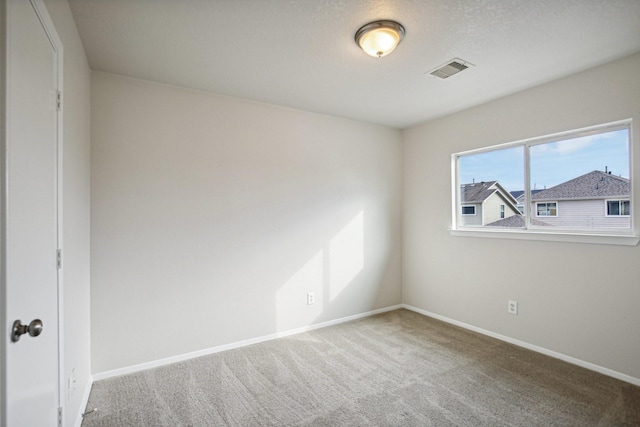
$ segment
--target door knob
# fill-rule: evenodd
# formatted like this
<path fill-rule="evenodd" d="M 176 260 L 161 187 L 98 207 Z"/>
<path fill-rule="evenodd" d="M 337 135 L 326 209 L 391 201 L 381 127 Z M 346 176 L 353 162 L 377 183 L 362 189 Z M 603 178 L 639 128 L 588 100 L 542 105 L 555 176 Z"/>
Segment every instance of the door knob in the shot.
<path fill-rule="evenodd" d="M 43 327 L 43 322 L 39 319 L 35 319 L 28 325 L 22 325 L 20 320 L 16 320 L 13 325 L 11 338 L 13 342 L 18 342 L 21 335 L 28 333 L 31 337 L 36 337 L 41 334 Z"/>

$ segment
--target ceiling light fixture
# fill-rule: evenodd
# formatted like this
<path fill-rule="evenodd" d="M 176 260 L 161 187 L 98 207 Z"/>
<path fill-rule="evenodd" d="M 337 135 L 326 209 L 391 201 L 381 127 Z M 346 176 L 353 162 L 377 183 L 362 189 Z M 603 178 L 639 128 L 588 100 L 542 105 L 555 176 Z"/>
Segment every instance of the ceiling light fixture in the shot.
<path fill-rule="evenodd" d="M 355 37 L 356 42 L 364 52 L 373 57 L 382 57 L 387 55 L 393 51 L 403 38 L 405 34 L 405 30 L 403 26 L 397 22 L 389 20 L 379 20 L 367 24 L 362 27 L 356 32 Z"/>

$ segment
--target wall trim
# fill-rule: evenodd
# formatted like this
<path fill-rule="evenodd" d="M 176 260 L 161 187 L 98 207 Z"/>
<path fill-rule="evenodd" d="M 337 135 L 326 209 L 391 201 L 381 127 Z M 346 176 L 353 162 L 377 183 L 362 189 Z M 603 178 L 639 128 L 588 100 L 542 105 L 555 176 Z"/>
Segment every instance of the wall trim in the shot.
<path fill-rule="evenodd" d="M 506 336 L 449 318 L 441 315 L 406 304 L 401 304 L 402 308 L 460 327 L 524 348 L 591 370 L 635 385 L 640 387 L 640 378 L 636 378 L 626 374 L 570 356 L 555 351 Z"/>
<path fill-rule="evenodd" d="M 89 395 L 93 382 L 146 370 L 207 355 L 260 343 L 351 321 L 402 308 L 457 326 L 524 348 L 603 374 L 640 387 L 640 379 L 614 370 L 561 353 L 471 325 L 425 310 L 406 304 L 400 304 L 362 313 L 328 321 L 254 338 L 231 343 L 135 365 L 94 374 L 86 385 L 80 413 L 76 425 L 79 426 L 82 420 L 81 415 L 88 402 Z"/>
<path fill-rule="evenodd" d="M 83 414 L 88 410 L 87 408 L 88 402 L 92 388 L 94 378 L 90 375 L 85 385 L 79 408 L 78 413 L 75 420 L 74 427 L 81 427 L 83 419 Z"/>
<path fill-rule="evenodd" d="M 298 328 L 240 341 L 174 356 L 121 368 L 93 374 L 92 381 L 98 381 L 133 373 L 187 360 L 220 352 L 243 347 L 297 334 L 327 327 L 371 316 L 378 314 L 403 308 L 402 304 L 391 306 L 366 312 L 306 326 Z"/>

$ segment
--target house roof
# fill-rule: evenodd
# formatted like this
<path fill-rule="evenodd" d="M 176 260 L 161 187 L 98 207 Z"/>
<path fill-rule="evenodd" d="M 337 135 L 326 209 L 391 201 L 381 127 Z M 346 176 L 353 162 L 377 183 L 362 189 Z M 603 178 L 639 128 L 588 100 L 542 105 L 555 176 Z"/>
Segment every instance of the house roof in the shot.
<path fill-rule="evenodd" d="M 461 203 L 481 203 L 494 193 L 498 189 L 494 186 L 498 181 L 492 181 L 484 182 L 484 181 L 479 183 L 463 184 L 461 186 Z"/>
<path fill-rule="evenodd" d="M 518 202 L 519 203 L 524 201 L 524 190 L 520 190 L 518 191 L 511 191 L 510 193 Z M 531 190 L 531 195 L 535 194 L 545 190 L 539 189 L 533 189 L 535 190 Z"/>
<path fill-rule="evenodd" d="M 482 203 L 496 192 L 506 203 L 508 203 L 514 211 L 519 213 L 516 206 L 518 201 L 499 183 L 496 181 L 484 181 L 479 183 L 463 184 L 461 186 L 461 203 L 465 204 L 474 203 Z"/>
<path fill-rule="evenodd" d="M 520 215 L 514 215 L 485 225 L 488 226 L 503 227 L 518 228 L 524 228 L 525 224 L 525 217 Z M 534 218 L 532 221 L 533 225 L 540 226 L 550 226 L 550 224 L 545 223 Z"/>
<path fill-rule="evenodd" d="M 629 179 L 616 176 L 602 171 L 595 170 L 586 174 L 532 195 L 532 200 L 538 201 L 543 200 L 591 199 L 601 199 L 613 197 L 629 197 L 630 193 L 630 184 Z"/>
<path fill-rule="evenodd" d="M 517 208 L 517 201 L 503 186 L 496 181 L 483 181 L 479 183 L 463 184 L 461 186 L 461 204 L 482 203 L 492 195 L 495 193 L 509 205 L 512 210 L 518 214 L 520 213 Z"/>

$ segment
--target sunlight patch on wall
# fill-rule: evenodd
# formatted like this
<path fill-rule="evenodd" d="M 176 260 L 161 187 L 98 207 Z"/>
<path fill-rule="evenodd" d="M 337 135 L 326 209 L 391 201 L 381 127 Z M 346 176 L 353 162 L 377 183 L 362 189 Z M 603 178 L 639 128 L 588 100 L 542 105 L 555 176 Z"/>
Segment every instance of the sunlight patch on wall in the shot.
<path fill-rule="evenodd" d="M 360 272 L 364 266 L 364 232 L 363 213 L 362 211 L 331 239 L 329 247 L 330 287 L 330 301 L 334 300 Z"/>
<path fill-rule="evenodd" d="M 363 210 L 356 215 L 329 240 L 324 241 L 321 248 L 298 269 L 276 292 L 276 325 L 278 331 L 284 331 L 310 324 L 346 289 L 364 268 L 364 225 Z M 308 296 L 309 291 L 314 294 L 313 303 L 309 305 Z"/>

